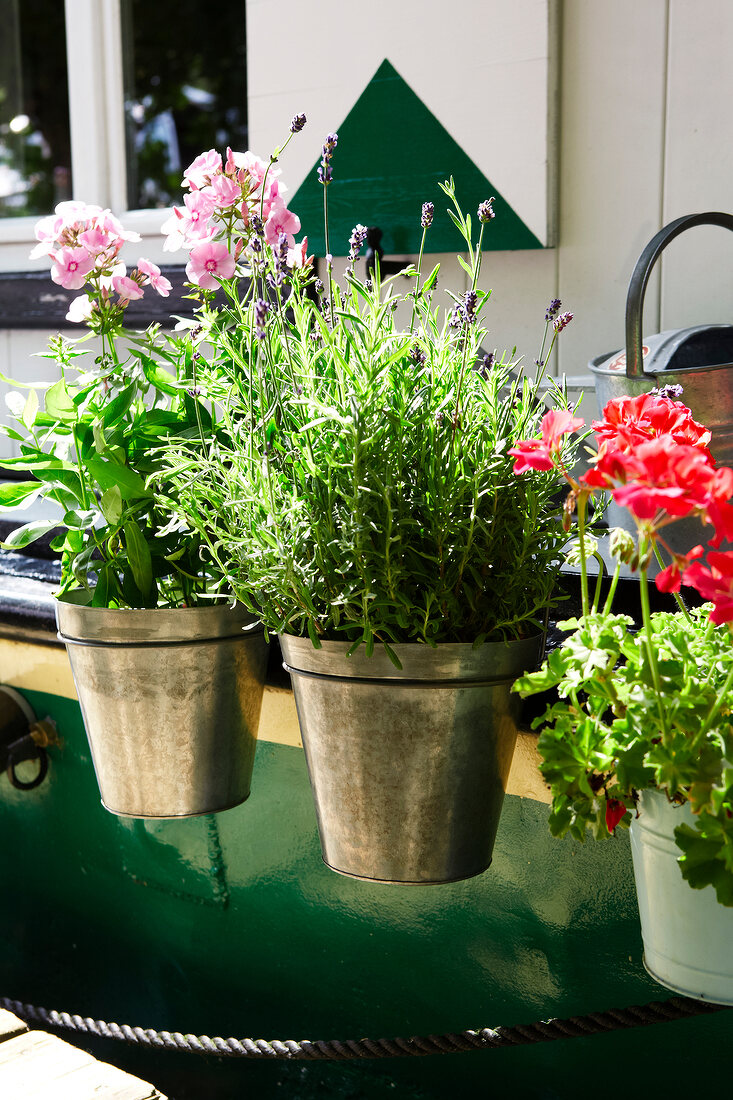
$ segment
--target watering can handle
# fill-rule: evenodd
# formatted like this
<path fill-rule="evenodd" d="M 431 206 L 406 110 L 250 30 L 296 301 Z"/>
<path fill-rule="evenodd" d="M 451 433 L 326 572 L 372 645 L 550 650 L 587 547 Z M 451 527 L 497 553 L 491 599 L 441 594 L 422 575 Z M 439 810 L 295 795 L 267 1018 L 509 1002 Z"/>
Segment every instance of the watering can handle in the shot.
<path fill-rule="evenodd" d="M 733 215 L 727 213 L 711 211 L 681 217 L 671 222 L 657 233 L 648 244 L 637 261 L 629 286 L 626 304 L 626 377 L 640 377 L 643 373 L 642 326 L 642 316 L 645 291 L 652 268 L 664 248 L 676 237 L 684 231 L 695 226 L 707 224 L 720 226 L 733 231 Z"/>

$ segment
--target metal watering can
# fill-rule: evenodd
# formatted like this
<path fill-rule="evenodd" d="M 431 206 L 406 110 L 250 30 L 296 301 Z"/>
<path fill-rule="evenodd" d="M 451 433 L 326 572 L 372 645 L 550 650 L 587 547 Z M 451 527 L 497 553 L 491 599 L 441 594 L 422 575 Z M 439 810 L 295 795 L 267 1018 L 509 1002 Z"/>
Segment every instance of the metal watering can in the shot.
<path fill-rule="evenodd" d="M 642 339 L 642 316 L 645 291 L 654 264 L 669 243 L 687 229 L 706 224 L 717 225 L 733 231 L 733 215 L 721 212 L 705 212 L 678 218 L 660 230 L 647 245 L 636 263 L 629 286 L 626 304 L 626 351 L 601 355 L 588 362 L 594 378 L 599 411 L 610 400 L 626 395 L 634 396 L 652 389 L 674 384 L 682 386 L 681 400 L 691 409 L 693 416 L 712 430 L 711 451 L 719 465 L 733 465 L 733 324 L 700 325 L 684 329 L 670 330 Z M 696 543 L 706 541 L 706 531 L 697 520 L 684 520 L 669 529 L 669 544 L 675 551 L 684 552 Z M 609 525 L 634 530 L 633 522 L 626 512 L 611 502 L 606 513 Z"/>

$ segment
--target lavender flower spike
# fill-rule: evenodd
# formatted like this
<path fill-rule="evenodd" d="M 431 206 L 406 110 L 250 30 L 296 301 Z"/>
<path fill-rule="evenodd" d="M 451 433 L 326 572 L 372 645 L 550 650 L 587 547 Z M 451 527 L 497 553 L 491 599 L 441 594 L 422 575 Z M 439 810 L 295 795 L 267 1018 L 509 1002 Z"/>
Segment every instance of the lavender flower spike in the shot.
<path fill-rule="evenodd" d="M 560 299 L 552 299 L 546 311 L 545 320 L 548 323 L 553 321 L 559 310 L 562 303 Z"/>
<path fill-rule="evenodd" d="M 479 222 L 486 223 L 495 217 L 495 213 L 492 205 L 495 200 L 496 202 L 494 195 L 490 198 L 480 203 L 477 211 L 477 215 Z"/>
<path fill-rule="evenodd" d="M 332 181 L 332 175 L 331 158 L 338 141 L 338 137 L 337 133 L 329 133 L 322 148 L 322 157 L 321 164 L 318 170 L 318 178 L 321 183 L 326 185 Z"/>
<path fill-rule="evenodd" d="M 267 314 L 271 308 L 265 299 L 258 298 L 255 304 L 255 334 L 258 339 L 262 340 L 265 336 L 265 325 Z"/>
<path fill-rule="evenodd" d="M 367 227 L 359 223 L 354 227 L 349 241 L 350 249 L 348 256 L 349 261 L 352 263 L 356 260 L 367 236 Z"/>
<path fill-rule="evenodd" d="M 554 319 L 553 324 L 556 333 L 560 333 L 573 319 L 573 314 L 570 312 L 565 312 Z"/>
<path fill-rule="evenodd" d="M 305 114 L 297 114 L 291 121 L 290 129 L 293 134 L 301 132 L 305 125 L 307 120 Z"/>
<path fill-rule="evenodd" d="M 468 290 L 464 295 L 463 310 L 464 317 L 467 324 L 473 324 L 476 319 L 476 310 L 478 303 L 478 295 L 476 291 L 472 290 Z"/>
<path fill-rule="evenodd" d="M 426 202 L 422 204 L 421 221 L 421 227 L 425 229 L 429 227 L 432 223 L 434 214 L 434 204 L 431 202 Z"/>

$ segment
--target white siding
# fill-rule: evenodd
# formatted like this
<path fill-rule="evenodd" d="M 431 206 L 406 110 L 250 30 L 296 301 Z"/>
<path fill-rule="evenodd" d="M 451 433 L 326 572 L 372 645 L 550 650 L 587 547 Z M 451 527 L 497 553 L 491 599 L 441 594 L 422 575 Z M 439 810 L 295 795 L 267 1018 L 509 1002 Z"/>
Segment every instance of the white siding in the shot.
<path fill-rule="evenodd" d="M 549 125 L 549 175 L 557 175 L 557 247 L 543 251 L 487 254 L 482 281 L 495 291 L 488 315 L 492 343 L 501 348 L 517 343 L 528 361 L 535 359 L 545 302 L 557 295 L 576 316 L 561 339 L 559 365 L 570 377 L 584 374 L 589 358 L 623 345 L 625 293 L 634 263 L 645 244 L 663 223 L 681 214 L 707 209 L 733 210 L 733 144 L 731 137 L 733 6 L 729 0 L 565 0 L 558 7 L 556 146 Z M 453 0 L 449 13 L 439 4 L 365 5 L 339 1 L 339 20 L 323 28 L 336 0 L 303 5 L 301 0 L 282 0 L 276 10 L 263 0 L 249 0 L 248 35 L 252 145 L 261 154 L 269 150 L 269 141 L 317 86 L 329 83 L 328 53 L 334 70 L 369 75 L 394 44 L 406 70 L 411 65 L 404 43 L 405 27 L 412 28 L 414 55 L 430 78 L 414 89 L 426 99 L 438 92 L 440 67 L 434 55 L 441 45 L 453 63 L 466 42 L 466 91 L 475 94 L 475 45 L 467 28 L 494 20 L 498 35 L 508 33 L 504 0 Z M 733 241 L 724 230 L 699 228 L 677 240 L 659 264 L 646 296 L 645 331 L 733 318 Z M 86 179 L 97 179 L 105 194 L 78 193 L 88 201 L 119 200 L 121 128 L 113 132 L 99 119 L 88 124 L 105 129 L 112 169 L 101 168 L 90 138 Z M 44 334 L 0 334 L 0 369 L 18 375 L 28 370 L 30 346 L 42 347 Z M 334 97 L 332 114 L 327 117 L 320 105 L 306 132 L 313 163 L 323 132 L 337 127 L 360 89 Z M 26 266 L 28 228 L 0 224 L 0 270 Z M 159 212 L 133 216 L 147 238 L 139 253 L 162 258 L 156 232 L 162 219 Z M 298 28 L 300 59 L 296 65 L 278 45 L 280 29 L 287 26 L 290 12 Z M 119 77 L 112 66 L 100 115 L 109 121 L 110 104 L 119 103 Z M 524 36 L 535 52 L 544 48 L 534 23 Z M 453 126 L 435 99 L 428 104 L 456 134 L 465 120 Z M 107 37 L 96 52 L 109 55 L 112 32 L 105 22 Z M 450 102 L 457 118 L 462 98 L 454 85 Z M 515 40 L 504 44 L 513 57 L 522 58 Z M 502 100 L 488 103 L 488 113 L 502 113 Z M 110 16 L 117 0 L 100 0 Z M 71 0 L 81 10 L 97 0 Z M 518 136 L 517 161 L 521 168 L 523 154 Z M 364 60 L 365 42 L 375 54 Z"/>

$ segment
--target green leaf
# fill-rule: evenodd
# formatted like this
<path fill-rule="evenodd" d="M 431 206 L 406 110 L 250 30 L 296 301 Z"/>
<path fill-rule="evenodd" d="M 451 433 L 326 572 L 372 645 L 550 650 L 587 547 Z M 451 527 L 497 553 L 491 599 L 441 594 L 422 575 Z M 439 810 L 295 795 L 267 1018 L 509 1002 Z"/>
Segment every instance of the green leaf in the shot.
<path fill-rule="evenodd" d="M 34 423 L 35 417 L 39 407 L 39 403 L 38 396 L 35 390 L 31 390 L 26 400 L 21 419 L 25 427 L 30 431 Z"/>
<path fill-rule="evenodd" d="M 123 501 L 149 498 L 151 494 L 139 474 L 127 467 L 95 456 L 87 461 L 87 468 L 100 487 L 104 491 L 116 486 L 119 490 Z"/>
<path fill-rule="evenodd" d="M 158 390 L 168 395 L 173 396 L 178 395 L 183 387 L 177 383 L 175 376 L 168 371 L 160 367 L 153 359 L 146 355 L 140 354 L 140 361 L 144 374 L 148 381 L 152 383 Z"/>
<path fill-rule="evenodd" d="M 94 589 L 91 606 L 96 607 L 107 607 L 109 603 L 110 585 L 110 577 L 111 571 L 109 566 L 104 566 L 99 572 L 97 583 Z"/>
<path fill-rule="evenodd" d="M 105 427 L 110 427 L 119 421 L 129 410 L 135 399 L 137 391 L 137 386 L 133 383 L 128 386 L 104 408 L 101 416 L 102 422 Z"/>
<path fill-rule="evenodd" d="M 6 540 L 0 543 L 0 548 L 7 549 L 21 549 L 35 541 L 43 535 L 59 525 L 59 519 L 39 520 L 32 521 L 12 531 Z"/>
<path fill-rule="evenodd" d="M 437 264 L 426 278 L 421 289 L 423 294 L 428 293 L 434 285 L 437 279 L 440 269 L 440 264 Z"/>
<path fill-rule="evenodd" d="M 64 381 L 60 380 L 49 389 L 45 396 L 45 412 L 51 417 L 63 422 L 74 423 L 78 418 L 78 411 L 67 389 Z"/>
<path fill-rule="evenodd" d="M 153 583 L 152 564 L 150 549 L 137 523 L 133 520 L 129 520 L 123 527 L 125 538 L 128 559 L 136 585 L 146 598 L 150 592 Z"/>
<path fill-rule="evenodd" d="M 99 502 L 100 508 L 107 522 L 113 525 L 119 523 L 122 515 L 123 507 L 122 496 L 119 485 L 113 485 L 102 494 Z"/>
<path fill-rule="evenodd" d="M 0 485 L 0 508 L 11 508 L 18 507 L 23 504 L 30 504 L 37 496 L 42 489 L 37 481 L 11 482 Z"/>

